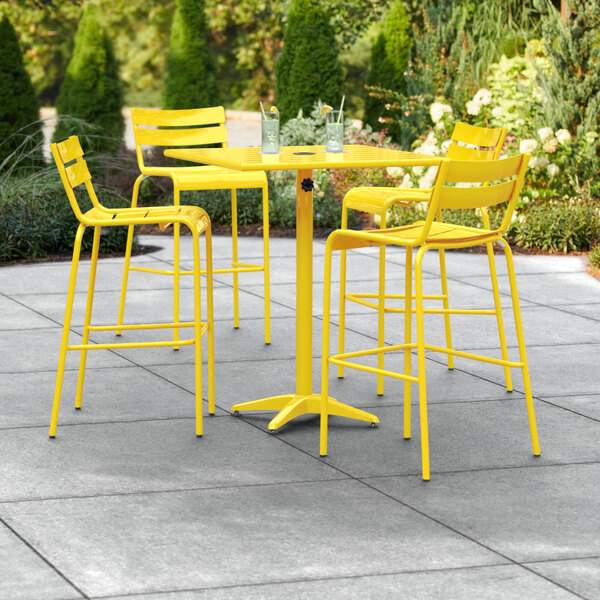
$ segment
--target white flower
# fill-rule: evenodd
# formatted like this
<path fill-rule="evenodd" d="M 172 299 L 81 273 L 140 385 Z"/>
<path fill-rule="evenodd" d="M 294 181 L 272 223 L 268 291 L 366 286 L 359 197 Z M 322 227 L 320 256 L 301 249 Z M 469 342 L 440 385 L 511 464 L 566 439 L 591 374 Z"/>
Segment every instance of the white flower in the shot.
<path fill-rule="evenodd" d="M 430 107 L 430 114 L 433 122 L 436 123 L 440 122 L 445 114 L 447 113 L 451 115 L 452 113 L 452 109 L 450 105 L 438 102 L 434 102 Z"/>
<path fill-rule="evenodd" d="M 569 131 L 565 129 L 560 129 L 555 132 L 555 135 L 558 141 L 561 145 L 565 145 L 571 141 L 571 135 Z"/>
<path fill-rule="evenodd" d="M 405 174 L 399 187 L 406 188 L 412 187 L 412 184 L 411 179 L 409 173 Z"/>
<path fill-rule="evenodd" d="M 538 134 L 542 142 L 546 141 L 546 140 L 554 135 L 553 129 L 550 127 L 545 127 L 538 130 Z"/>
<path fill-rule="evenodd" d="M 542 157 L 532 156 L 529 162 L 529 165 L 532 169 L 537 170 L 541 170 L 548 166 L 550 161 L 546 157 L 540 156 Z"/>
<path fill-rule="evenodd" d="M 478 102 L 482 105 L 489 105 L 492 101 L 492 93 L 487 89 L 483 88 L 478 90 L 475 95 L 473 99 L 474 102 Z"/>
<path fill-rule="evenodd" d="M 515 125 L 518 127 L 523 126 L 525 123 L 526 122 L 522 119 L 518 119 L 515 121 Z"/>
<path fill-rule="evenodd" d="M 539 145 L 537 141 L 533 139 L 525 139 L 520 142 L 519 149 L 519 153 L 532 153 L 537 149 Z"/>
<path fill-rule="evenodd" d="M 547 175 L 551 178 L 553 178 L 560 172 L 560 168 L 555 164 L 554 163 L 550 163 L 546 168 Z"/>
<path fill-rule="evenodd" d="M 467 113 L 471 115 L 478 115 L 481 110 L 482 106 L 482 104 L 478 101 L 473 100 L 466 103 Z"/>
<path fill-rule="evenodd" d="M 592 144 L 599 136 L 597 132 L 593 131 L 590 131 L 585 134 L 585 140 L 590 144 Z"/>
<path fill-rule="evenodd" d="M 386 173 L 392 177 L 402 177 L 404 174 L 404 170 L 400 167 L 391 166 L 386 168 Z"/>
<path fill-rule="evenodd" d="M 422 175 L 425 169 L 425 167 L 423 166 L 415 166 L 413 170 L 416 175 Z M 420 150 L 416 150 L 419 152 L 420 152 Z"/>
<path fill-rule="evenodd" d="M 496 118 L 498 118 L 502 115 L 503 109 L 502 111 L 502 107 L 498 106 L 492 110 L 492 116 Z"/>
<path fill-rule="evenodd" d="M 445 127 L 444 122 L 440 120 L 441 121 L 437 122 L 435 126 L 437 130 L 438 129 L 443 130 Z"/>
<path fill-rule="evenodd" d="M 378 226 L 380 225 L 381 221 L 381 217 L 379 214 L 375 214 L 373 217 L 374 224 Z"/>
<path fill-rule="evenodd" d="M 430 166 L 425 173 L 419 180 L 418 184 L 421 189 L 427 188 L 431 188 L 433 186 L 438 168 L 437 166 Z"/>
<path fill-rule="evenodd" d="M 445 140 L 441 145 L 441 150 L 444 155 L 446 154 L 452 142 L 452 140 Z"/>
<path fill-rule="evenodd" d="M 441 149 L 437 145 L 437 140 L 434 131 L 430 131 L 426 138 L 419 147 L 415 148 L 415 152 L 423 154 L 432 155 L 438 155 L 441 153 Z"/>

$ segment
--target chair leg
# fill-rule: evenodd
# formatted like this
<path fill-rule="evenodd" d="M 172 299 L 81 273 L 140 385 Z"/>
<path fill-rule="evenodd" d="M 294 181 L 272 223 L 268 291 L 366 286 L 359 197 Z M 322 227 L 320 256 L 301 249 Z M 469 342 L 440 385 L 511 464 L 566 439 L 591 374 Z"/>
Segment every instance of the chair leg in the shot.
<path fill-rule="evenodd" d="M 448 291 L 446 270 L 445 257 L 445 249 L 439 249 L 440 275 L 443 300 L 442 299 L 444 309 L 449 309 Z M 452 350 L 452 342 L 451 329 L 450 316 L 448 313 L 444 313 L 445 334 L 446 340 L 446 347 Z M 454 357 L 448 353 L 447 357 L 448 365 L 448 369 L 453 370 L 454 368 Z"/>
<path fill-rule="evenodd" d="M 195 337 L 194 351 L 195 357 L 195 405 L 196 427 L 196 435 L 200 438 L 203 434 L 203 410 L 202 387 L 202 334 L 201 311 L 201 289 L 199 239 L 199 233 L 195 230 L 193 231 L 194 281 L 194 321 L 195 325 L 194 329 Z"/>
<path fill-rule="evenodd" d="M 540 449 L 531 388 L 529 370 L 528 366 L 524 339 L 518 294 L 512 253 L 508 244 L 502 239 L 501 244 L 506 255 L 508 273 L 511 291 L 511 296 L 515 321 L 519 350 L 520 360 L 523 364 L 522 370 L 527 409 L 533 449 L 533 453 L 536 457 L 540 455 Z"/>
<path fill-rule="evenodd" d="M 74 244 L 72 263 L 65 313 L 57 374 L 49 433 L 49 437 L 54 438 L 56 433 L 57 424 L 62 386 L 66 360 L 67 349 L 73 304 L 82 238 L 86 226 L 80 224 L 77 231 Z"/>
<path fill-rule="evenodd" d="M 207 333 L 208 359 L 209 414 L 215 415 L 215 385 L 214 362 L 214 326 L 213 303 L 213 277 L 212 254 L 212 239 L 210 226 L 205 232 L 206 250 L 206 270 L 207 292 L 207 319 L 208 329 Z"/>
<path fill-rule="evenodd" d="M 417 326 L 418 372 L 419 386 L 420 422 L 421 432 L 422 464 L 422 479 L 427 482 L 430 478 L 429 451 L 428 426 L 426 385 L 425 366 L 424 327 L 422 276 L 422 260 L 427 248 L 421 247 L 417 253 L 415 264 L 415 286 Z"/>
<path fill-rule="evenodd" d="M 234 268 L 236 267 L 238 262 L 238 222 L 237 199 L 237 190 L 233 189 L 231 191 L 231 203 L 232 225 L 232 247 Z M 234 271 L 233 274 L 233 294 L 234 316 L 234 327 L 235 329 L 239 328 L 239 274 Z"/>
<path fill-rule="evenodd" d="M 94 229 L 93 245 L 90 268 L 85 316 L 84 323 L 84 329 L 82 339 L 82 344 L 88 344 L 89 338 L 89 328 L 91 321 L 97 265 L 101 230 L 101 227 L 97 226 Z M 82 397 L 87 356 L 87 350 L 81 350 L 75 404 L 75 409 L 81 409 Z"/>
<path fill-rule="evenodd" d="M 122 325 L 126 298 L 126 294 L 132 247 L 134 231 L 134 225 L 130 225 L 128 228 L 128 232 L 126 244 L 124 266 L 121 293 L 118 316 L 117 325 Z M 131 206 L 131 208 L 135 208 L 137 205 L 140 185 L 145 176 L 143 175 L 139 175 L 134 184 Z M 117 329 L 116 333 L 117 337 L 121 335 L 121 330 Z"/>
<path fill-rule="evenodd" d="M 489 243 L 487 245 L 487 250 L 494 301 L 497 320 L 497 324 L 502 356 L 502 360 L 508 360 L 508 353 L 504 328 L 502 310 L 498 285 L 497 274 L 495 266 L 495 261 L 493 249 L 493 244 Z M 506 384 L 506 388 L 508 392 L 512 392 L 513 390 L 510 368 L 504 365 L 504 372 Z"/>
<path fill-rule="evenodd" d="M 180 300 L 180 223 L 174 223 L 173 235 L 174 237 L 174 264 L 173 273 L 174 277 L 173 286 L 174 299 L 173 306 L 173 323 L 179 323 L 179 316 L 180 312 L 179 308 Z M 175 343 L 173 349 L 179 351 L 179 347 L 176 343 L 179 339 L 179 328 L 174 328 L 173 333 L 173 339 Z M 174 205 L 179 207 L 180 201 L 180 194 L 179 189 L 175 188 L 174 191 Z"/>
<path fill-rule="evenodd" d="M 338 348 L 338 353 L 343 354 L 345 350 L 345 324 L 346 292 L 347 250 L 344 249 L 340 251 L 340 278 L 339 301 L 339 315 Z M 348 209 L 344 204 L 342 208 L 341 225 L 341 229 L 347 229 L 348 215 Z M 338 366 L 338 378 L 342 379 L 344 376 L 344 366 Z"/>
<path fill-rule="evenodd" d="M 321 404 L 320 427 L 320 456 L 327 456 L 328 432 L 328 385 L 329 367 L 330 335 L 331 305 L 331 266 L 332 258 L 331 241 L 335 234 L 333 234 L 329 237 L 326 247 L 324 275 L 323 325 L 322 344 L 322 364 L 321 387 Z"/>
<path fill-rule="evenodd" d="M 263 188 L 262 200 L 263 220 L 263 256 L 264 278 L 265 317 L 265 344 L 271 344 L 270 312 L 270 282 L 269 259 L 269 215 L 268 192 L 268 185 Z"/>
<path fill-rule="evenodd" d="M 411 343 L 412 333 L 412 248 L 407 246 L 406 251 L 405 292 L 405 328 L 404 343 L 407 344 Z M 411 436 L 411 389 L 412 383 L 409 381 L 404 381 L 404 439 L 409 440 Z M 411 374 L 411 366 L 412 352 L 411 348 L 404 349 L 404 372 L 407 376 Z"/>
<path fill-rule="evenodd" d="M 382 348 L 385 344 L 385 273 L 386 247 L 382 245 L 379 250 L 379 272 L 378 295 L 378 347 Z M 384 376 L 378 373 L 377 380 L 377 395 L 382 396 L 384 392 Z M 380 229 L 383 230 L 387 228 L 387 210 L 380 215 Z M 384 370 L 384 353 L 378 353 L 378 368 Z"/>

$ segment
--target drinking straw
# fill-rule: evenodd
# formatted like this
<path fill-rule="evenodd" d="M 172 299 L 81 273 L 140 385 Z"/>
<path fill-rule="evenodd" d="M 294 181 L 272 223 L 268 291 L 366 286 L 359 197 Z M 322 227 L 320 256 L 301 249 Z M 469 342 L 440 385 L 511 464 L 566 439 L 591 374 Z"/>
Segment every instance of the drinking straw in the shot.
<path fill-rule="evenodd" d="M 344 104 L 345 99 L 345 95 L 344 94 L 341 101 L 340 110 L 339 108 L 338 122 L 342 121 L 341 120 L 342 112 Z"/>
<path fill-rule="evenodd" d="M 259 102 L 262 113 L 263 120 L 266 120 L 266 117 L 262 101 Z"/>

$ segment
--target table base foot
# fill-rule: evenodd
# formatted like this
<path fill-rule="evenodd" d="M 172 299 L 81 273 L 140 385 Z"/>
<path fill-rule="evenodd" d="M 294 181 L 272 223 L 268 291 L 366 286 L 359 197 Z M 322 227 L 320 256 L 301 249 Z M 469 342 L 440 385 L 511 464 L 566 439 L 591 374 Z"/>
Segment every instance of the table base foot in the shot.
<path fill-rule="evenodd" d="M 304 395 L 288 394 L 237 404 L 231 408 L 232 412 L 247 410 L 276 410 L 280 412 L 271 421 L 268 426 L 268 430 L 276 430 L 291 420 L 304 414 L 321 414 L 321 394 Z M 367 412 L 342 403 L 332 398 L 328 398 L 328 415 L 341 416 L 377 424 L 380 420 L 374 415 Z"/>

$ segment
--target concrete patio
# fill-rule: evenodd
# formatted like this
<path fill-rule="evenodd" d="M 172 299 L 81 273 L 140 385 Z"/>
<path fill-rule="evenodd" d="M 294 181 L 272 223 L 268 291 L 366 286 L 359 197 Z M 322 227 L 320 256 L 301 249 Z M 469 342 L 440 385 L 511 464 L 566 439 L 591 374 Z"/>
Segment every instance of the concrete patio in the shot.
<path fill-rule="evenodd" d="M 374 377 L 352 370 L 340 381 L 331 368 L 331 396 L 379 415 L 382 424 L 375 430 L 360 422 L 331 418 L 329 457 L 318 456 L 318 417 L 303 417 L 271 436 L 265 429 L 271 413 L 230 415 L 233 403 L 294 390 L 295 240 L 272 239 L 272 345 L 264 346 L 261 274 L 241 276 L 241 329 L 233 330 L 231 276 L 215 277 L 217 416 L 205 419 L 204 438 L 194 437 L 192 347 L 90 352 L 82 411 L 73 410 L 78 355 L 69 356 L 56 440 L 47 437 L 70 262 L 0 267 L 0 599 L 61 600 L 80 598 L 129 598 L 156 600 L 292 598 L 527 599 L 600 598 L 600 282 L 589 276 L 580 257 L 517 256 L 516 264 L 542 451 L 540 459 L 532 456 L 520 373 L 513 371 L 515 393 L 505 392 L 502 368 L 457 358 L 455 371 L 449 372 L 441 355 L 427 358 L 432 480 L 422 482 L 417 409 L 413 410 L 413 440 L 402 440 L 402 382 L 387 381 L 384 397 L 376 397 Z M 485 255 L 448 253 L 451 303 L 455 306 L 493 307 Z M 125 317 L 129 322 L 170 319 L 172 298 L 168 278 L 133 272 Z M 453 317 L 455 347 L 498 354 L 494 317 Z M 121 259 L 100 261 L 93 321 L 114 322 L 120 289 Z M 347 337 L 349 349 L 374 346 L 376 317 L 365 308 L 351 304 Z M 367 248 L 350 256 L 349 288 L 376 289 L 377 252 Z M 324 241 L 316 240 L 315 247 L 314 343 L 315 387 L 319 385 L 319 368 Z M 143 237 L 142 242 L 163 246 L 162 250 L 134 258 L 139 265 L 162 267 L 172 263 L 172 237 Z M 503 261 L 497 256 L 511 356 L 516 357 L 516 341 Z M 81 333 L 89 262 L 82 262 L 71 339 Z M 440 293 L 434 253 L 425 259 L 426 293 Z M 426 321 L 427 340 L 434 344 L 443 340 L 442 318 L 432 314 Z M 386 341 L 396 344 L 403 329 L 402 315 L 388 315 Z M 230 261 L 230 238 L 214 239 L 216 266 Z M 403 253 L 394 249 L 387 254 L 390 279 L 402 273 Z M 260 257 L 261 239 L 241 239 L 242 258 Z M 191 279 L 184 278 L 182 317 L 191 318 Z M 191 258 L 191 238 L 182 239 L 185 261 Z"/>

